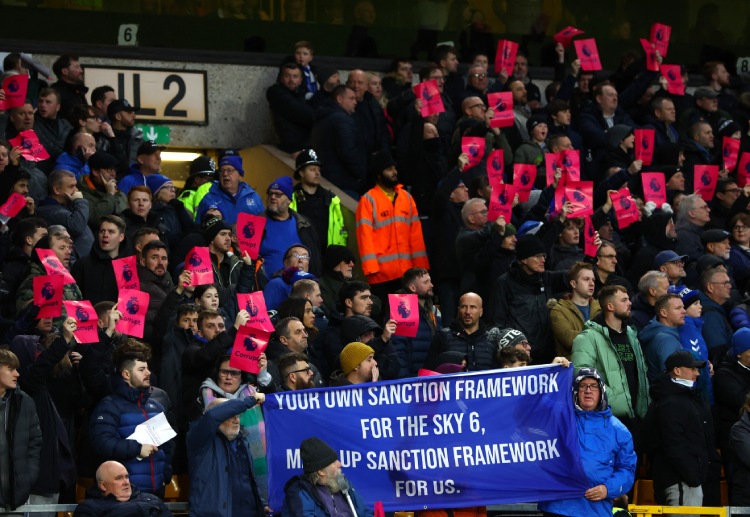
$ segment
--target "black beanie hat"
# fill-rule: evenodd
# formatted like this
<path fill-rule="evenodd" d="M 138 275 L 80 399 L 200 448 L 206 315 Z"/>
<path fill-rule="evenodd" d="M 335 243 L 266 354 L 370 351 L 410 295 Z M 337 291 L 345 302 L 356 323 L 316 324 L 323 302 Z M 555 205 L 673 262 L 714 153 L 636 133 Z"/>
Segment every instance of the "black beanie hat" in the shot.
<path fill-rule="evenodd" d="M 519 261 L 540 254 L 546 253 L 546 250 L 541 240 L 535 235 L 527 234 L 518 239 L 516 245 L 516 259 Z"/>
<path fill-rule="evenodd" d="M 316 437 L 312 437 L 303 441 L 300 447 L 300 454 L 303 466 L 303 469 L 306 474 L 316 472 L 326 467 L 338 460 L 337 454 L 330 446 L 320 439 Z"/>
<path fill-rule="evenodd" d="M 207 243 L 210 244 L 218 234 L 221 231 L 226 229 L 231 230 L 231 226 L 222 219 L 215 217 L 210 217 L 203 222 L 202 228 L 204 237 Z"/>
<path fill-rule="evenodd" d="M 323 271 L 325 272 L 332 271 L 340 262 L 345 261 L 347 262 L 352 261 L 356 262 L 356 259 L 354 255 L 346 246 L 338 245 L 330 245 L 326 248 L 323 263 Z"/>

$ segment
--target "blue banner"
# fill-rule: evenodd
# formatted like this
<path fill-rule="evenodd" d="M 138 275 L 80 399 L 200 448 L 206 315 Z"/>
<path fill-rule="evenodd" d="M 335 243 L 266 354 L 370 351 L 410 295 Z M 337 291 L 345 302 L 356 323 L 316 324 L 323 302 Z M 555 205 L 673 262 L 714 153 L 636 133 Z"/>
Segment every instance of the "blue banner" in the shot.
<path fill-rule="evenodd" d="M 285 482 L 303 472 L 298 448 L 304 439 L 317 435 L 337 451 L 345 474 L 370 507 L 377 501 L 382 501 L 386 511 L 447 508 L 553 500 L 579 497 L 590 487 L 581 468 L 571 392 L 574 369 L 555 365 L 406 379 L 337 388 L 288 391 L 268 395 L 264 407 L 266 426 L 270 508 L 282 509 Z"/>

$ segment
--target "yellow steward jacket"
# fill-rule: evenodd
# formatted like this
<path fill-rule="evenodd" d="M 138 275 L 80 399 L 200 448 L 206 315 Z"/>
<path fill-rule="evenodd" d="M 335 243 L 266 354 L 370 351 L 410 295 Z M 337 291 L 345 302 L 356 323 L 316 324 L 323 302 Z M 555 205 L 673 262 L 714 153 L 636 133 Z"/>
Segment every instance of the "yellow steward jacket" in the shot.
<path fill-rule="evenodd" d="M 381 283 L 401 278 L 406 270 L 413 267 L 429 268 L 419 215 L 413 197 L 398 184 L 395 188 L 396 195 L 393 203 L 378 185 L 369 191 L 360 199 L 356 213 L 356 232 L 361 261 L 362 269 L 370 284 Z"/>

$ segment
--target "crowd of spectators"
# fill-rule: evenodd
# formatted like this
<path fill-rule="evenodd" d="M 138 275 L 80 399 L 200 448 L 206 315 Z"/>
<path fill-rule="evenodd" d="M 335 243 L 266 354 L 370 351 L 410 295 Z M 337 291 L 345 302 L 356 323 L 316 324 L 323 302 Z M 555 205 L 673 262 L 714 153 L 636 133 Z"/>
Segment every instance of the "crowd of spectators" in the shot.
<path fill-rule="evenodd" d="M 162 495 L 171 475 L 189 473 L 195 483 L 208 484 L 206 470 L 227 466 L 254 480 L 250 496 L 232 481 L 229 495 L 200 493 L 201 506 L 225 505 L 218 515 L 267 503 L 263 393 L 407 378 L 427 367 L 441 373 L 571 361 L 591 381 L 575 388 L 576 397 L 602 391 L 583 408 L 621 421 L 642 461 L 651 458 L 658 502 L 720 505 L 719 473 L 722 462 L 733 504 L 746 504 L 748 460 L 736 437 L 747 431 L 747 418 L 739 416 L 750 390 L 750 316 L 747 303 L 750 274 L 750 187 L 742 158 L 750 151 L 750 90 L 720 62 L 703 63 L 705 81 L 690 94 L 674 95 L 659 72 L 647 70 L 644 55 L 610 75 L 585 71 L 559 43 L 553 82 L 543 90 L 528 77 L 528 58 L 520 51 L 512 74 L 491 72 L 486 55 L 475 55 L 462 76 L 456 48 L 441 44 L 415 75 L 409 59 L 395 59 L 387 75 L 353 69 L 342 83 L 340 71 L 316 66 L 311 42 L 300 41 L 266 93 L 280 148 L 296 160 L 294 174 L 275 179 L 263 194 L 252 189 L 252 168 L 235 149 L 222 151 L 217 164 L 205 155 L 193 161 L 182 193 L 161 170 L 162 146 L 146 139 L 136 127 L 137 109 L 107 86 L 85 87 L 80 58 L 64 54 L 53 65 L 58 82 L 29 88 L 38 94 L 0 116 L 0 203 L 19 193 L 26 201 L 18 216 L 3 219 L 1 242 L 0 326 L 7 351 L 0 351 L 0 391 L 27 395 L 1 399 L 21 415 L 12 422 L 24 444 L 0 442 L 0 506 L 12 509 L 25 502 L 73 501 L 76 476 L 91 476 L 102 463 L 93 497 L 111 495 L 109 476 L 126 469 L 133 489 L 116 500 L 155 504 L 142 494 Z M 73 337 L 79 314 L 40 319 L 35 278 L 47 275 L 46 251 L 67 271 L 63 300 L 93 302 L 98 318 L 98 342 L 82 347 Z M 262 291 L 275 329 L 256 375 L 241 371 L 228 361 L 238 330 L 257 315 L 257 306 L 239 304 L 237 295 Z M 141 290 L 150 294 L 143 339 L 128 337 L 115 328 L 123 315 L 113 261 L 133 256 Z M 528 201 L 512 200 L 511 216 L 489 217 L 498 197 L 487 170 L 501 170 L 501 183 L 514 184 L 514 165 L 532 165 L 538 173 Z M 555 196 L 572 174 L 569 165 L 544 166 L 554 153 L 577 153 L 581 180 L 592 182 L 591 213 L 574 218 L 574 203 Z M 420 324 L 415 338 L 396 336 L 389 294 L 416 294 Z M 160 447 L 127 439 L 136 424 L 164 411 L 178 436 Z M 212 284 L 193 285 L 184 261 L 195 246 L 209 248 L 213 274 Z M 251 231 L 236 224 L 243 213 L 266 218 L 257 259 L 241 249 L 238 238 L 252 238 Z M 424 117 L 412 84 L 435 80 L 445 111 Z M 513 125 L 497 128 L 487 94 L 510 91 L 513 101 Z M 356 227 L 346 228 L 339 196 L 320 185 L 322 176 L 357 202 Z M 22 147 L 8 142 L 33 130 L 50 158 L 34 162 Z M 647 202 L 642 173 L 663 174 L 666 203 Z M 635 154 L 635 130 L 655 130 L 653 161 L 649 164 Z M 697 194 L 696 166 L 718 166 L 715 193 Z M 637 221 L 623 225 L 617 191 L 627 186 L 638 208 Z M 22 460 L 32 482 L 9 489 L 4 473 Z M 487 144 L 477 164 L 462 147 L 463 137 L 480 137 Z M 25 74 L 33 64 L 12 53 L 4 62 L 5 74 Z M 735 164 L 724 151 L 726 139 L 739 141 Z M 597 483 L 591 501 L 608 500 Z M 489 163 L 494 150 L 503 150 L 503 163 Z M 235 428 L 238 417 L 244 446 L 237 448 Z M 347 245 L 356 237 L 358 257 Z M 47 473 L 35 477 L 40 460 Z"/>

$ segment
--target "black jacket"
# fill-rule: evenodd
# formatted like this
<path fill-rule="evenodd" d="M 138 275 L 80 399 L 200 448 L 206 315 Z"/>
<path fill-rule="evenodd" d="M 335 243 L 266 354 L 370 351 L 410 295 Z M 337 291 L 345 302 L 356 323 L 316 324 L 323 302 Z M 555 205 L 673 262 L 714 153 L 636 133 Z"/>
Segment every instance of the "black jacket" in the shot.
<path fill-rule="evenodd" d="M 279 140 L 279 148 L 288 153 L 293 153 L 310 146 L 310 139 L 314 118 L 314 110 L 305 99 L 305 92 L 300 90 L 292 91 L 279 83 L 275 83 L 266 90 L 266 98 L 269 104 L 275 130 Z"/>
<path fill-rule="evenodd" d="M 94 243 L 89 254 L 75 262 L 71 269 L 71 273 L 82 292 L 84 299 L 90 300 L 93 306 L 102 301 L 111 301 L 116 302 L 118 298 L 118 288 L 112 263 L 113 259 L 100 247 L 97 239 Z M 123 242 L 120 247 L 120 253 L 127 247 Z M 121 258 L 122 256 L 119 252 L 117 258 Z"/>
<path fill-rule="evenodd" d="M 469 371 L 476 371 L 493 369 L 497 367 L 495 358 L 497 349 L 496 345 L 487 339 L 488 332 L 492 328 L 480 321 L 478 330 L 471 334 L 466 333 L 458 320 L 454 320 L 450 326 L 437 331 L 432 341 L 425 366 L 432 369 L 440 365 L 438 358 L 445 352 L 458 352 L 463 355 L 467 356 L 467 366 Z"/>
<path fill-rule="evenodd" d="M 730 430 L 739 418 L 739 412 L 744 403 L 746 395 L 750 392 L 750 369 L 740 365 L 735 355 L 730 351 L 715 368 L 715 374 L 713 378 L 713 385 L 715 401 L 716 428 L 719 447 L 723 450 L 727 448 Z"/>
<path fill-rule="evenodd" d="M 140 492 L 136 487 L 132 487 L 132 493 L 130 499 L 124 502 L 118 501 L 113 495 L 103 496 L 95 484 L 86 491 L 86 499 L 78 505 L 74 513 L 74 517 L 170 517 L 172 514 L 161 499 L 152 494 Z"/>
<path fill-rule="evenodd" d="M 657 503 L 664 504 L 663 489 L 683 481 L 690 487 L 696 487 L 704 483 L 709 473 L 709 464 L 718 459 L 715 449 L 713 423 L 709 406 L 701 397 L 698 391 L 675 382 L 666 373 L 651 383 L 650 392 L 653 401 L 646 417 L 646 427 L 653 456 L 652 461 L 654 486 Z"/>
<path fill-rule="evenodd" d="M 6 392 L 7 407 L 6 418 L 6 438 L 10 453 L 9 462 L 12 491 L 10 501 L 0 501 L 3 506 L 9 506 L 14 509 L 24 504 L 30 495 L 31 488 L 36 481 L 40 470 L 40 459 L 42 444 L 42 436 L 34 400 L 20 389 L 11 389 Z"/>

